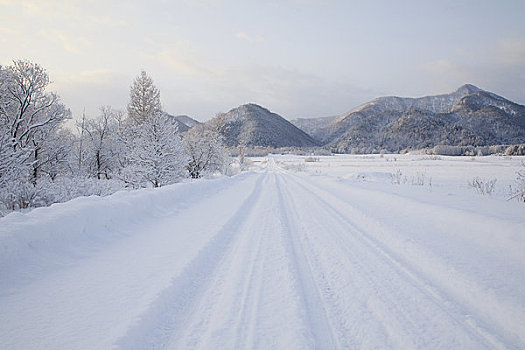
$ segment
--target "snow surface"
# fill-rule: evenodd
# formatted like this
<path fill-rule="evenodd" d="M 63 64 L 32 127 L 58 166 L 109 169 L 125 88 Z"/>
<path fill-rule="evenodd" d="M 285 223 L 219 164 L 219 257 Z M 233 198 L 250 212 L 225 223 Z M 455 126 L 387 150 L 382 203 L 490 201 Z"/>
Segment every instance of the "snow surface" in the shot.
<path fill-rule="evenodd" d="M 254 170 L 233 177 L 177 184 L 158 189 L 121 192 L 105 198 L 87 197 L 22 214 L 14 213 L 0 219 L 0 348 L 5 349 L 342 349 L 525 349 L 525 205 L 516 201 L 506 201 L 506 191 L 520 165 L 519 157 L 428 157 L 408 155 L 318 157 L 320 161 L 305 163 L 305 156 L 273 156 L 253 159 Z M 466 184 L 475 176 L 498 179 L 494 193 L 482 197 Z"/>

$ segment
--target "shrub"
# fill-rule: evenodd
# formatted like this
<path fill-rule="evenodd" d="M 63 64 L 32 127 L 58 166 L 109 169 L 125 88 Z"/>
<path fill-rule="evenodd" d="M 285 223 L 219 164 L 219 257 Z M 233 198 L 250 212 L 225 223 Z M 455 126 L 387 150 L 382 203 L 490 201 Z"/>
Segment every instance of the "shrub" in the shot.
<path fill-rule="evenodd" d="M 511 187 L 511 195 L 508 199 L 517 199 L 521 201 L 525 202 L 525 162 L 522 163 L 523 169 L 517 171 L 517 177 L 515 181 L 515 187 Z"/>
<path fill-rule="evenodd" d="M 394 173 L 391 174 L 391 178 L 392 184 L 397 184 L 406 183 L 407 181 L 407 180 L 406 176 L 403 176 L 403 174 L 401 170 L 400 169 L 396 169 Z"/>
<path fill-rule="evenodd" d="M 495 185 L 497 181 L 497 179 L 496 178 L 490 179 L 483 179 L 479 177 L 475 177 L 469 182 L 468 183 L 469 187 L 473 188 L 477 192 L 482 195 L 489 194 L 489 195 L 493 193 L 495 189 Z"/>
<path fill-rule="evenodd" d="M 412 185 L 419 186 L 424 186 L 427 182 L 431 187 L 431 178 L 427 178 L 426 174 L 424 173 L 417 172 L 416 176 L 412 177 L 412 182 L 411 180 Z"/>

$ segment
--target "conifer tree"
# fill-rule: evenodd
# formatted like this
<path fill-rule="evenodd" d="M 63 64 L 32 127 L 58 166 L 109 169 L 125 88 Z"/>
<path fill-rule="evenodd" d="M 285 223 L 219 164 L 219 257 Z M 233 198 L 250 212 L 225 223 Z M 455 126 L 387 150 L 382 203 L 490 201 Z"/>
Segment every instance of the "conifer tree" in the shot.
<path fill-rule="evenodd" d="M 125 180 L 135 187 L 141 187 L 149 185 L 157 187 L 177 182 L 185 174 L 184 167 L 187 163 L 187 159 L 180 136 L 179 137 L 176 121 L 162 111 L 159 91 L 155 86 L 152 79 L 144 71 L 135 79 L 131 87 L 128 108 L 129 122 L 123 135 L 127 146 L 127 165 L 123 173 Z"/>
<path fill-rule="evenodd" d="M 142 71 L 138 77 L 134 81 L 130 90 L 130 101 L 127 109 L 130 120 L 136 124 L 139 124 L 143 122 L 149 117 L 161 114 L 162 112 L 162 108 L 160 100 L 160 91 L 155 86 L 151 77 L 148 76 L 145 71 Z"/>

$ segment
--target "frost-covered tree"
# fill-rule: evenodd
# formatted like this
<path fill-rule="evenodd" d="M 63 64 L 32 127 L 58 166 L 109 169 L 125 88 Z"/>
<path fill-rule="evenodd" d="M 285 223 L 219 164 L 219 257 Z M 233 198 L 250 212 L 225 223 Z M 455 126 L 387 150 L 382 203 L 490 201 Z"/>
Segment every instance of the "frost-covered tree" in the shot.
<path fill-rule="evenodd" d="M 229 159 L 228 154 L 224 146 L 220 131 L 224 124 L 222 118 L 218 117 L 210 125 L 198 125 L 189 130 L 184 136 L 184 142 L 185 150 L 189 158 L 189 162 L 186 166 L 186 169 L 192 178 L 198 178 L 206 174 L 217 172 L 225 172 L 229 164 Z"/>
<path fill-rule="evenodd" d="M 142 71 L 138 77 L 134 81 L 130 90 L 130 101 L 128 105 L 128 117 L 134 122 L 140 124 L 148 118 L 162 113 L 162 109 L 160 99 L 160 91 L 155 86 L 152 78 L 147 75 L 145 71 Z"/>
<path fill-rule="evenodd" d="M 139 125 L 134 125 L 130 126 L 132 138 L 127 137 L 127 166 L 124 171 L 124 179 L 135 187 L 142 187 L 147 183 L 151 184 L 154 188 L 178 182 L 183 177 L 185 177 L 184 167 L 187 163 L 187 157 L 184 151 L 182 141 L 178 133 L 177 125 L 166 114 L 157 114 L 149 117 Z"/>
<path fill-rule="evenodd" d="M 184 170 L 187 160 L 175 120 L 162 112 L 159 90 L 155 86 L 152 79 L 143 71 L 132 84 L 130 94 L 130 102 L 128 106 L 128 121 L 124 126 L 121 133 L 122 139 L 126 145 L 125 168 L 123 172 L 123 178 L 135 187 L 142 187 L 149 183 L 154 187 L 158 187 L 179 181 L 184 175 Z"/>
<path fill-rule="evenodd" d="M 2 181 L 6 179 L 6 174 L 9 169 L 11 169 L 17 160 L 16 153 L 14 151 L 12 139 L 10 135 L 9 125 L 11 119 L 8 115 L 8 111 L 10 106 L 10 101 L 7 96 L 8 92 L 9 76 L 8 71 L 4 67 L 0 66 L 0 186 Z"/>
<path fill-rule="evenodd" d="M 83 169 L 90 176 L 99 179 L 110 179 L 111 173 L 119 168 L 118 161 L 118 154 L 121 148 L 117 135 L 119 122 L 122 118 L 122 113 L 113 109 L 109 106 L 104 106 L 100 108 L 100 115 L 95 119 L 89 119 L 83 118 L 77 125 L 80 131 L 78 146 L 79 148 L 77 152 L 79 158 L 78 163 L 80 164 L 79 168 Z"/>
<path fill-rule="evenodd" d="M 26 174 L 29 167 L 27 163 L 29 156 L 29 152 L 24 150 L 20 147 L 16 147 L 16 141 L 13 137 L 12 132 L 12 126 L 16 121 L 16 109 L 14 104 L 10 95 L 10 90 L 12 90 L 13 81 L 9 68 L 0 66 L 0 188 L 4 187 L 14 179 L 22 177 Z"/>
<path fill-rule="evenodd" d="M 71 161 L 71 153 L 74 148 L 75 140 L 75 136 L 68 128 L 60 128 L 41 141 L 42 150 L 38 164 L 39 172 L 42 176 L 46 175 L 50 180 L 54 180 L 58 175 L 69 176 L 72 174 Z"/>
<path fill-rule="evenodd" d="M 0 178 L 3 202 L 9 202 L 11 207 L 16 208 L 30 205 L 30 201 L 24 193 L 32 192 L 31 186 L 36 187 L 38 179 L 43 175 L 56 173 L 52 168 L 60 163 L 61 156 L 56 143 L 61 123 L 70 116 L 70 111 L 61 104 L 58 96 L 54 93 L 45 91 L 49 84 L 49 77 L 45 69 L 37 64 L 24 60 L 15 60 L 11 66 L 0 67 L 0 135 L 0 157 Z M 24 191 L 17 191 L 22 187 Z"/>
<path fill-rule="evenodd" d="M 45 92 L 50 80 L 47 73 L 40 65 L 24 60 L 15 60 L 12 65 L 2 69 L 2 101 L 0 111 L 0 117 L 2 132 L 8 134 L 8 141 L 15 156 L 19 161 L 19 166 L 30 164 L 32 168 L 31 176 L 33 183 L 38 178 L 42 154 L 45 150 L 43 146 L 45 140 L 56 133 L 62 121 L 70 117 L 70 112 L 60 103 L 59 98 L 55 93 Z"/>
<path fill-rule="evenodd" d="M 518 171 L 517 170 L 516 176 L 517 175 L 515 182 L 515 187 L 511 189 L 511 197 L 508 199 L 513 199 L 515 198 L 521 201 L 525 202 L 525 162 L 522 162 L 522 169 Z"/>

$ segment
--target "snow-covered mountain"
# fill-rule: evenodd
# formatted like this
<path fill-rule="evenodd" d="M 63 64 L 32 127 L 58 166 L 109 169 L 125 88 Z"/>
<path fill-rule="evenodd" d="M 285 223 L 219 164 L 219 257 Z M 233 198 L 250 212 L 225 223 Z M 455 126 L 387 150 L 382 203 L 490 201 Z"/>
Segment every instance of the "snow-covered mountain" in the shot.
<path fill-rule="evenodd" d="M 200 122 L 186 115 L 178 115 L 173 117 L 177 119 L 177 120 L 184 124 L 189 128 L 191 128 L 199 124 L 201 124 Z"/>
<path fill-rule="evenodd" d="M 383 150 L 395 152 L 405 149 L 432 147 L 439 144 L 448 145 L 485 145 L 522 143 L 525 139 L 525 106 L 519 105 L 493 93 L 485 91 L 472 85 L 468 84 L 449 94 L 417 98 L 381 97 L 358 107 L 340 116 L 327 125 L 312 132 L 313 136 L 319 138 L 323 143 L 340 152 L 372 152 Z"/>
<path fill-rule="evenodd" d="M 218 118 L 224 118 L 220 121 L 225 125 L 221 128 L 227 147 L 234 147 L 243 142 L 248 146 L 277 147 L 309 147 L 318 145 L 318 143 L 310 136 L 282 117 L 256 104 L 247 104 L 236 108 L 211 120 L 209 123 L 216 122 Z"/>
<path fill-rule="evenodd" d="M 173 119 L 172 120 L 177 124 L 179 131 L 180 132 L 184 132 L 201 123 L 194 119 L 186 115 L 179 115 L 175 116 L 170 114 L 166 114 Z"/>
<path fill-rule="evenodd" d="M 294 125 L 319 141 L 323 138 L 317 135 L 317 131 L 322 129 L 335 120 L 338 116 L 327 116 L 329 117 L 305 118 L 299 118 L 289 121 Z"/>

